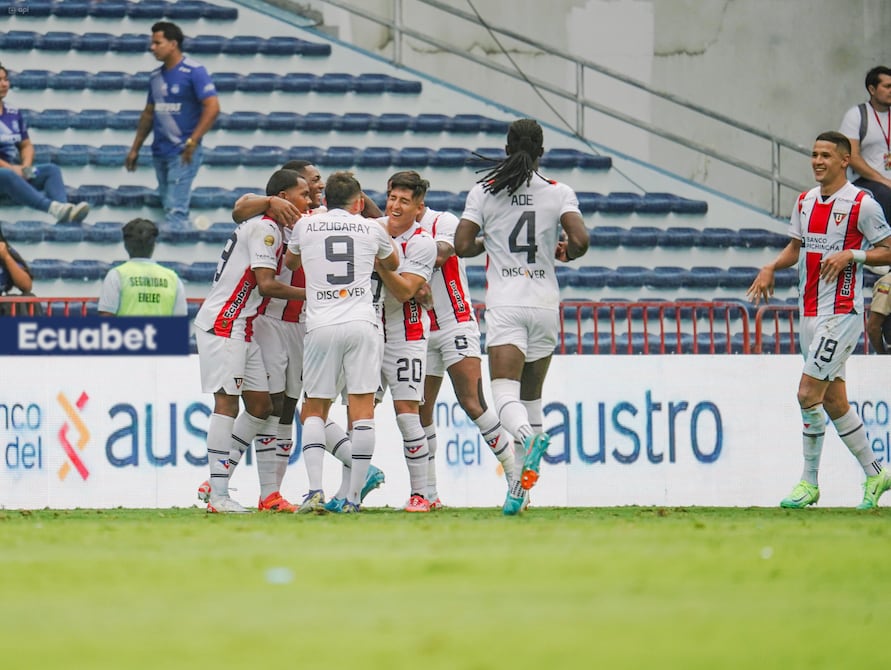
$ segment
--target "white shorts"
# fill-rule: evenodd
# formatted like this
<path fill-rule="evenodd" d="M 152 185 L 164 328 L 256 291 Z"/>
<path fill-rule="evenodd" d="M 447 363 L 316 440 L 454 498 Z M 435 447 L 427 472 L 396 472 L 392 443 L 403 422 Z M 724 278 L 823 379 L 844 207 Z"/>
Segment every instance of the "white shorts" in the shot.
<path fill-rule="evenodd" d="M 523 352 L 526 362 L 533 362 L 552 355 L 556 346 L 559 332 L 559 311 L 542 308 L 526 307 L 494 307 L 487 309 L 485 314 L 487 348 L 492 346 L 513 345 Z"/>
<path fill-rule="evenodd" d="M 426 364 L 426 374 L 430 376 L 443 377 L 448 368 L 466 358 L 481 358 L 480 333 L 477 321 L 469 321 L 459 323 L 449 324 L 445 329 L 431 330 L 428 341 Z"/>
<path fill-rule="evenodd" d="M 268 376 L 270 393 L 285 392 L 288 397 L 298 399 L 302 391 L 303 353 L 305 332 L 305 323 L 288 322 L 260 314 L 253 321 L 253 339 L 259 345 Z"/>
<path fill-rule="evenodd" d="M 800 348 L 805 360 L 803 372 L 807 375 L 820 380 L 844 379 L 846 362 L 863 336 L 863 314 L 840 314 L 831 316 L 803 317 L 800 321 Z"/>
<path fill-rule="evenodd" d="M 307 397 L 333 400 L 338 394 L 341 381 L 348 394 L 359 394 L 374 393 L 379 385 L 381 362 L 378 327 L 367 321 L 353 321 L 348 323 L 319 327 L 307 333 L 304 342 L 303 373 L 304 393 Z"/>
<path fill-rule="evenodd" d="M 411 400 L 422 402 L 423 396 L 426 362 L 427 340 L 392 343 L 385 343 L 383 361 L 380 376 L 382 389 L 389 388 L 394 400 Z"/>
<path fill-rule="evenodd" d="M 199 359 L 202 389 L 206 393 L 214 393 L 221 391 L 229 395 L 240 395 L 244 391 L 268 391 L 268 381 L 259 346 L 256 342 L 217 336 L 196 328 L 195 333 Z"/>

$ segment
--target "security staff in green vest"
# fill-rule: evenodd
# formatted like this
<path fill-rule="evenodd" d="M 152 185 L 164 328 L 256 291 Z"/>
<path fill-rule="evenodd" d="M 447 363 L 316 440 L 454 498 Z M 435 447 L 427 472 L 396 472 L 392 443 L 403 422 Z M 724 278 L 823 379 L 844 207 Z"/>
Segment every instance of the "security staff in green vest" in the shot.
<path fill-rule="evenodd" d="M 185 292 L 182 282 L 174 271 L 151 260 L 159 230 L 154 222 L 146 219 L 138 218 L 127 223 L 122 229 L 124 246 L 131 260 L 111 269 L 104 279 L 98 303 L 98 314 L 107 316 L 187 316 Z"/>

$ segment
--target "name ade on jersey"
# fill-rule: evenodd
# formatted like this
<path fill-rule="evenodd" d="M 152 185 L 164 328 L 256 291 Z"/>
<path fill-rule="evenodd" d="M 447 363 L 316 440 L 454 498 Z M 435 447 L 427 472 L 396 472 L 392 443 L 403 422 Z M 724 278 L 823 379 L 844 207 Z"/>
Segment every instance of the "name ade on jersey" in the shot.
<path fill-rule="evenodd" d="M 316 232 L 353 232 L 365 234 L 370 234 L 371 229 L 369 224 L 350 221 L 341 221 L 334 220 L 330 221 L 311 221 L 306 224 L 306 230 Z"/>

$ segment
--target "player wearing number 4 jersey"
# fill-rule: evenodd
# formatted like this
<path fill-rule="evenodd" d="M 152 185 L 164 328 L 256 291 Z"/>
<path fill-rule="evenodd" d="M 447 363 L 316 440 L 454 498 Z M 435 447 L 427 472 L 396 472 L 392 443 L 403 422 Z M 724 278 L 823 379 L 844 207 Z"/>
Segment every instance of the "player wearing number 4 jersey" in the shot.
<path fill-rule="evenodd" d="M 891 487 L 891 476 L 874 456 L 862 422 L 847 400 L 845 363 L 863 336 L 863 264 L 884 265 L 891 261 L 891 232 L 877 201 L 847 181 L 845 171 L 850 161 L 851 147 L 849 140 L 839 132 L 824 132 L 817 136 L 812 152 L 811 164 L 818 186 L 800 195 L 791 215 L 790 241 L 772 263 L 762 268 L 746 293 L 756 304 L 773 296 L 775 270 L 799 265 L 800 346 L 805 362 L 798 389 L 798 398 L 803 424 L 804 469 L 801 480 L 780 503 L 782 507 L 803 508 L 819 500 L 818 472 L 828 414 L 839 436 L 865 471 L 864 495 L 859 510 L 877 507 L 879 497 Z"/>
<path fill-rule="evenodd" d="M 306 336 L 304 344 L 304 376 L 303 445 L 325 445 L 325 423 L 331 403 L 338 393 L 338 379 L 344 379 L 349 400 L 349 416 L 353 428 L 351 482 L 343 512 L 359 511 L 360 498 L 374 449 L 373 395 L 379 384 L 381 360 L 378 331 L 379 323 L 372 302 L 371 278 L 376 258 L 387 269 L 394 270 L 398 265 L 398 255 L 388 234 L 378 222 L 358 216 L 364 205 L 360 185 L 349 172 L 337 172 L 328 177 L 326 188 L 327 212 L 303 218 L 294 227 L 286 256 L 286 264 L 293 272 L 303 266 L 306 279 Z M 312 449 L 322 455 L 321 449 Z"/>
<path fill-rule="evenodd" d="M 468 194 L 465 209 L 455 235 L 455 250 L 462 258 L 488 253 L 486 277 L 487 345 L 493 397 L 500 421 L 507 431 L 523 442 L 521 481 L 508 494 L 503 510 L 505 514 L 517 514 L 523 506 L 524 492 L 536 483 L 542 458 L 548 446 L 549 436 L 542 429 L 542 387 L 557 340 L 559 328 L 559 290 L 555 270 L 555 259 L 567 262 L 578 258 L 588 250 L 588 236 L 575 194 L 569 186 L 544 178 L 538 172 L 538 161 L 544 150 L 542 129 L 535 120 L 521 119 L 512 123 L 507 134 L 506 159 L 498 163 Z M 561 226 L 566 239 L 561 239 Z"/>

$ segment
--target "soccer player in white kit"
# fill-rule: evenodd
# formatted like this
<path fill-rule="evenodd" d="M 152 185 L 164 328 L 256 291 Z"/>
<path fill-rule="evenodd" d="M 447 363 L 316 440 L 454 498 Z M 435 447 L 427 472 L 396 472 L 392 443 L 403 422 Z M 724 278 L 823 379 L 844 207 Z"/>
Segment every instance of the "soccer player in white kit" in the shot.
<path fill-rule="evenodd" d="M 294 228 L 286 257 L 286 264 L 292 271 L 303 266 L 306 278 L 307 331 L 304 346 L 304 378 L 303 437 L 304 445 L 325 445 L 325 423 L 331 403 L 338 393 L 338 379 L 344 378 L 349 401 L 349 415 L 353 426 L 351 484 L 342 512 L 357 512 L 374 447 L 374 395 L 380 381 L 381 353 L 378 331 L 379 323 L 372 302 L 371 276 L 377 258 L 384 269 L 395 270 L 398 266 L 398 254 L 388 234 L 379 223 L 358 216 L 364 206 L 361 187 L 350 172 L 336 172 L 328 178 L 326 188 L 327 212 L 302 218 Z M 308 500 L 314 496 L 325 502 L 320 491 L 310 491 Z"/>
<path fill-rule="evenodd" d="M 437 253 L 434 240 L 416 221 L 428 184 L 415 172 L 400 172 L 389 179 L 386 209 L 387 216 L 382 218 L 399 251 L 400 261 L 397 272 L 377 271 L 385 289 L 383 301 L 383 317 L 385 338 L 382 372 L 382 387 L 390 389 L 398 426 L 403 439 L 403 452 L 407 463 L 411 490 L 405 512 L 430 512 L 430 502 L 427 498 L 429 450 L 419 411 L 423 397 L 429 321 L 427 311 L 415 296 L 425 288 L 432 275 Z"/>
<path fill-rule="evenodd" d="M 519 488 L 509 492 L 503 508 L 504 514 L 515 515 L 522 510 L 525 492 L 537 482 L 542 457 L 549 445 L 549 435 L 542 431 L 543 416 L 541 399 L 543 383 L 558 339 L 560 295 L 554 265 L 555 258 L 564 262 L 575 260 L 587 251 L 589 239 L 574 191 L 568 186 L 545 178 L 537 172 L 538 161 L 543 152 L 543 133 L 540 125 L 531 118 L 512 122 L 507 134 L 506 159 L 500 162 L 469 192 L 454 243 L 457 254 L 464 258 L 488 253 L 486 302 L 487 344 L 492 393 L 498 416 L 506 430 L 523 443 L 523 464 Z M 560 240 L 561 226 L 566 239 Z"/>
<path fill-rule="evenodd" d="M 800 195 L 791 214 L 790 242 L 771 263 L 762 268 L 746 293 L 756 304 L 773 296 L 776 270 L 799 265 L 800 348 L 805 360 L 798 387 L 798 398 L 803 426 L 803 446 L 804 466 L 801 480 L 779 505 L 788 508 L 805 508 L 819 500 L 818 472 L 828 414 L 839 436 L 860 464 L 866 475 L 863 498 L 857 509 L 875 508 L 881 495 L 891 487 L 891 476 L 876 458 L 868 441 L 863 423 L 848 401 L 845 380 L 845 364 L 863 336 L 863 264 L 884 265 L 891 263 L 891 231 L 879 205 L 871 196 L 852 185 L 846 177 L 851 151 L 850 141 L 841 133 L 830 131 L 818 135 L 813 146 L 811 164 L 818 186 Z"/>
<path fill-rule="evenodd" d="M 265 216 L 258 216 L 241 224 L 224 247 L 211 288 L 194 321 L 203 391 L 214 394 L 214 411 L 210 419 L 207 438 L 210 481 L 208 512 L 243 513 L 249 511 L 229 497 L 229 478 L 244 451 L 264 425 L 273 408 L 259 346 L 253 339 L 253 322 L 263 296 L 300 300 L 305 296 L 304 290 L 283 284 L 275 279 L 282 248 L 281 226 Z M 299 175 L 292 171 L 279 170 L 271 176 L 266 188 L 267 194 L 275 194 L 299 187 Z M 239 397 L 246 408 L 239 414 Z"/>

